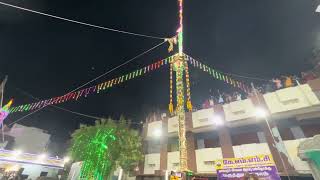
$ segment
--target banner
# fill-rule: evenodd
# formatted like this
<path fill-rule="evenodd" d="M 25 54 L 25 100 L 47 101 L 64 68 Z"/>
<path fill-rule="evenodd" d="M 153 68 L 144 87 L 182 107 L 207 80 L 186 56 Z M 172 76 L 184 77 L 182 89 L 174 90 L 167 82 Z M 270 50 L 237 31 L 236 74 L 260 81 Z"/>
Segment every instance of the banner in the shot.
<path fill-rule="evenodd" d="M 239 158 L 228 158 L 221 160 L 219 160 L 215 161 L 215 167 L 217 171 L 217 176 L 219 180 L 234 180 L 251 179 L 276 180 L 280 180 L 280 176 L 279 175 L 273 159 L 271 155 L 256 155 L 258 156 L 254 156 Z"/>

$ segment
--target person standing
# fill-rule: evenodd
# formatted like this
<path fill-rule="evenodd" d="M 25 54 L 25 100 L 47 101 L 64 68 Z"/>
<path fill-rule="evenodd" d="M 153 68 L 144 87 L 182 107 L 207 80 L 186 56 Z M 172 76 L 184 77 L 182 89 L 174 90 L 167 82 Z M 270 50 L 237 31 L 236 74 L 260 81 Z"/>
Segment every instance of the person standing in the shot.
<path fill-rule="evenodd" d="M 286 88 L 294 86 L 293 85 L 293 81 L 291 76 L 284 76 L 285 80 L 285 86 Z"/>
<path fill-rule="evenodd" d="M 274 78 L 276 79 L 272 79 L 272 81 L 275 85 L 276 89 L 281 89 L 282 87 L 282 83 L 280 79 L 278 78 Z"/>

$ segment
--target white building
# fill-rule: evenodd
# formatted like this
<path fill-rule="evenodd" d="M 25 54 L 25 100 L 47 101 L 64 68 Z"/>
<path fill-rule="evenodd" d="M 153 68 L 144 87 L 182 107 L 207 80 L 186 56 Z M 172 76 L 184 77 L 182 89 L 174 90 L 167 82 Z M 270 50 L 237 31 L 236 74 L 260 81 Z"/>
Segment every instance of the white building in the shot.
<path fill-rule="evenodd" d="M 222 105 L 218 103 L 207 109 L 203 109 L 193 112 L 187 112 L 185 117 L 188 164 L 189 168 L 196 176 L 205 177 L 216 178 L 216 171 L 214 165 L 215 161 L 225 158 L 238 158 L 263 154 L 272 154 L 281 177 L 286 175 L 286 171 L 295 179 L 311 178 L 312 171 L 308 163 L 298 157 L 298 146 L 302 142 L 320 134 L 320 79 L 316 79 L 305 84 L 294 87 L 286 88 L 272 92 L 255 96 L 251 96 L 246 99 L 233 102 Z M 178 170 L 180 169 L 178 141 L 178 120 L 177 116 L 162 117 L 160 115 L 148 119 L 143 128 L 144 148 L 145 157 L 144 162 L 140 164 L 138 178 L 141 179 L 157 179 L 165 177 L 167 172 Z M 271 129 L 271 132 L 266 122 L 267 121 Z M 273 135 L 275 139 L 274 143 Z"/>
<path fill-rule="evenodd" d="M 50 157 L 46 154 L 48 146 L 50 142 L 50 135 L 43 130 L 38 128 L 33 127 L 29 127 L 18 124 L 14 124 L 14 125 L 11 129 L 5 128 L 4 136 L 5 142 L 0 144 L 1 149 L 0 150 L 0 175 L 4 175 L 13 174 L 20 170 L 24 176 L 29 178 L 27 179 L 36 180 L 40 176 L 53 177 L 57 177 L 59 170 L 63 169 L 64 165 L 64 160 L 56 157 Z"/>
<path fill-rule="evenodd" d="M 2 176 L 5 175 L 14 174 L 21 169 L 22 171 L 22 175 L 27 178 L 32 180 L 36 180 L 40 176 L 53 177 L 57 177 L 59 170 L 64 168 L 64 160 L 54 157 L 48 157 L 43 154 L 36 154 L 24 153 L 20 151 L 0 150 L 0 173 Z"/>
<path fill-rule="evenodd" d="M 33 127 L 29 127 L 18 124 L 14 124 L 14 125 L 6 134 L 15 138 L 14 139 L 13 149 L 20 149 L 24 151 L 24 152 L 33 153 L 37 153 L 35 154 L 41 153 L 46 151 L 47 147 L 50 142 L 50 137 L 51 135 L 47 133 L 43 130 L 38 128 Z"/>

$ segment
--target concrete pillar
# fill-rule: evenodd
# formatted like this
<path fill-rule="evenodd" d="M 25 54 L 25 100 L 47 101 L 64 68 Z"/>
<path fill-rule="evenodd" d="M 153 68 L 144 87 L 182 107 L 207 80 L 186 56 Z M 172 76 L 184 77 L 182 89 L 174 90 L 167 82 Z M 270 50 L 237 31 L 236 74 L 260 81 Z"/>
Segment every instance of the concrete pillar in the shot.
<path fill-rule="evenodd" d="M 162 136 L 160 140 L 160 170 L 167 170 L 167 162 L 168 146 L 168 138 L 167 134 L 168 130 L 168 118 L 166 117 L 162 119 Z"/>
<path fill-rule="evenodd" d="M 196 152 L 195 154 L 196 146 L 196 141 L 194 135 L 194 133 L 192 132 L 187 132 L 186 136 L 187 138 L 187 145 L 188 161 L 188 166 L 189 170 L 194 171 L 192 172 L 196 172 L 197 171 L 196 158 Z"/>
<path fill-rule="evenodd" d="M 143 124 L 142 131 L 142 150 L 144 154 L 147 152 L 148 148 L 148 142 L 146 141 L 145 140 L 147 136 L 148 121 L 145 121 L 147 122 Z M 145 159 L 141 160 L 143 161 L 140 161 L 138 167 L 139 169 L 136 173 L 136 175 L 143 175 L 144 173 L 144 163 Z"/>
<path fill-rule="evenodd" d="M 219 139 L 220 144 L 222 152 L 223 158 L 233 158 L 235 157 L 233 149 L 231 136 L 229 131 L 228 127 L 224 126 L 220 126 L 222 127 L 217 128 Z M 225 122 L 225 116 L 224 112 L 223 107 L 222 105 L 215 105 L 214 108 L 214 113 L 220 115 L 224 122 Z"/>

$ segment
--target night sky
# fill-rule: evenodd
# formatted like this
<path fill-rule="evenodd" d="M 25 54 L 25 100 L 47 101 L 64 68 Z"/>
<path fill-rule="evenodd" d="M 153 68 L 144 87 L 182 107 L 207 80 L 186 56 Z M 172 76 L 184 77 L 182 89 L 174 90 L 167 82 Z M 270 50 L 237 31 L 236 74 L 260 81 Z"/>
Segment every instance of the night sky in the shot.
<path fill-rule="evenodd" d="M 282 75 L 297 74 L 312 67 L 306 60 L 311 56 L 312 50 L 320 44 L 320 14 L 315 13 L 317 2 L 310 0 L 267 0 L 263 1 L 251 0 L 203 0 L 199 1 L 191 0 L 185 0 L 185 52 L 193 57 L 222 71 L 268 79 Z M 161 40 L 151 39 L 116 33 L 83 26 L 50 18 L 0 5 L 0 77 L 9 76 L 5 94 L 5 101 L 13 97 L 16 105 L 36 101 L 18 91 L 17 88 L 24 90 L 41 99 L 62 95 L 114 67 L 161 42 Z M 173 0 L 108 1 L 104 0 L 90 1 L 79 0 L 75 1 L 55 0 L 24 0 L 16 1 L 12 0 L 4 2 L 72 19 L 122 30 L 163 37 L 170 37 L 174 35 L 177 27 L 177 2 Z M 169 68 L 165 66 L 159 70 L 113 88 L 104 93 L 83 98 L 77 102 L 72 102 L 59 105 L 68 109 L 91 115 L 117 118 L 122 114 L 136 122 L 144 120 L 146 114 L 154 109 L 166 109 L 169 101 Z M 68 139 L 73 130 L 79 127 L 79 123 L 92 124 L 94 120 L 65 112 L 51 107 L 48 107 L 19 122 L 25 125 L 38 127 L 46 130 L 53 135 L 53 141 L 64 142 Z M 195 105 L 200 104 L 209 94 L 209 89 L 229 92 L 233 90 L 219 82 L 215 81 L 206 74 L 198 70 L 191 70 L 192 92 L 192 98 Z M 97 84 L 152 63 L 169 55 L 166 44 L 159 48 L 93 83 Z M 28 113 L 18 113 L 12 115 L 5 121 L 8 124 Z M 248 83 L 251 79 L 240 79 Z"/>

